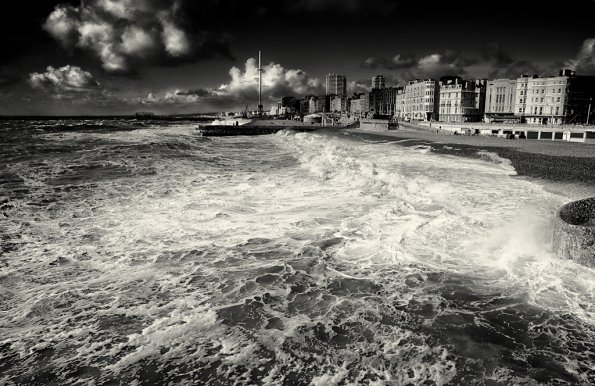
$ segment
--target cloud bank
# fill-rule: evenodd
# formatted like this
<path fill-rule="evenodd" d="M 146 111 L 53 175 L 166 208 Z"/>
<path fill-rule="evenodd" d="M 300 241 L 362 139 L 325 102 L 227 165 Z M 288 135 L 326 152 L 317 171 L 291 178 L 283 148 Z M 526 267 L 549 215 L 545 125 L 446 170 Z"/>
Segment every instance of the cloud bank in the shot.
<path fill-rule="evenodd" d="M 361 64 L 362 68 L 377 69 L 381 69 L 400 72 L 397 78 L 403 82 L 411 79 L 422 78 L 437 78 L 447 75 L 465 75 L 467 67 L 478 63 L 475 59 L 463 56 L 458 51 L 447 50 L 443 52 L 433 53 L 417 58 L 413 55 L 403 54 L 397 54 L 390 59 L 375 57 L 366 58 Z"/>
<path fill-rule="evenodd" d="M 256 59 L 251 58 L 246 61 L 243 69 L 234 66 L 229 70 L 230 80 L 215 88 L 203 88 L 184 91 L 177 90 L 167 92 L 163 94 L 150 94 L 146 97 L 139 100 L 142 104 L 153 105 L 180 103 L 203 103 L 216 108 L 232 108 L 249 105 L 255 110 L 258 102 L 258 69 Z M 262 78 L 263 94 L 263 104 L 275 103 L 283 96 L 295 96 L 314 95 L 324 93 L 321 79 L 309 76 L 305 71 L 298 69 L 287 69 L 276 62 L 263 66 Z"/>
<path fill-rule="evenodd" d="M 75 7 L 67 4 L 58 5 L 45 21 L 42 27 L 66 49 L 80 49 L 91 53 L 100 60 L 105 71 L 115 73 L 130 72 L 142 64 L 176 64 L 195 60 L 199 58 L 212 56 L 231 57 L 228 47 L 227 37 L 197 30 L 184 19 L 181 0 L 170 1 L 160 0 L 145 1 L 129 0 L 88 0 Z"/>
<path fill-rule="evenodd" d="M 53 97 L 59 99 L 66 99 L 73 98 L 79 94 L 99 94 L 104 91 L 101 87 L 100 83 L 96 80 L 90 72 L 86 71 L 81 68 L 76 66 L 67 65 L 59 68 L 55 68 L 51 66 L 47 67 L 45 72 L 39 73 L 31 73 L 28 80 L 29 84 L 32 88 L 44 91 L 48 93 Z"/>

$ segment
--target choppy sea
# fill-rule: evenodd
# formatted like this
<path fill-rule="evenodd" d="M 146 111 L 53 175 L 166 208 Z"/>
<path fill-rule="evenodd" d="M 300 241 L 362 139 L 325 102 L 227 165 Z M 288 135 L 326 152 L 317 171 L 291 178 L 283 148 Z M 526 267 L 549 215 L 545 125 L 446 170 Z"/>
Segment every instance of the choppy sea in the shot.
<path fill-rule="evenodd" d="M 493 155 L 482 160 L 433 154 L 428 146 L 404 147 L 392 141 L 368 141 L 344 134 L 283 132 L 268 136 L 207 138 L 199 136 L 193 123 L 94 121 L 9 121 L 0 123 L 0 385 L 160 385 L 183 384 L 230 385 L 510 385 L 586 385 L 595 383 L 595 271 L 556 257 L 552 251 L 552 229 L 556 209 L 571 199 L 569 190 L 551 189 L 543 182 L 518 177 L 508 162 Z"/>

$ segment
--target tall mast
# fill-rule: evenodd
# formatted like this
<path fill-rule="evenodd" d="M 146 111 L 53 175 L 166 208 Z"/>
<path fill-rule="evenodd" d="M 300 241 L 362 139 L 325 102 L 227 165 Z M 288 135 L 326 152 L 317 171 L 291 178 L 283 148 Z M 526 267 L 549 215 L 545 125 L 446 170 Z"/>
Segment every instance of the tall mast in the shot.
<path fill-rule="evenodd" d="M 258 111 L 259 117 L 262 117 L 262 112 L 263 108 L 262 101 L 262 70 L 263 72 L 261 65 L 261 52 L 259 49 L 258 60 L 258 64 L 259 64 L 258 68 L 259 78 L 259 94 Z"/>

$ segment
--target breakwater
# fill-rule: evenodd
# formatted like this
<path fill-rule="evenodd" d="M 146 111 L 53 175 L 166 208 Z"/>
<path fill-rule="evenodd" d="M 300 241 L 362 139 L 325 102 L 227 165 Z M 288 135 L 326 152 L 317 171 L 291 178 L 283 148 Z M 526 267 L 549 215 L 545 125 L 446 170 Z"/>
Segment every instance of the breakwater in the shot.
<path fill-rule="evenodd" d="M 199 125 L 198 130 L 201 132 L 202 136 L 227 136 L 250 135 L 264 135 L 277 133 L 278 131 L 285 130 L 290 130 L 302 132 L 307 132 L 315 130 L 321 126 L 312 127 L 304 126 L 266 126 L 244 125 L 239 126 L 221 125 Z"/>

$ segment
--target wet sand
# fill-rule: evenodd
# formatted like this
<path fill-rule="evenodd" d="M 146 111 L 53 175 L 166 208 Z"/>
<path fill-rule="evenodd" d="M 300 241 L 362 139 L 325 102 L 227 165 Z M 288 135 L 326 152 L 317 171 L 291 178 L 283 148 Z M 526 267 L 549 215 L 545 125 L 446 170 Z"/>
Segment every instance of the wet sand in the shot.
<path fill-rule="evenodd" d="M 358 129 L 344 129 L 345 133 L 368 140 L 378 140 L 399 141 L 399 145 L 406 146 L 429 145 L 432 152 L 472 158 L 482 158 L 478 151 L 494 152 L 501 157 L 510 160 L 518 175 L 558 182 L 576 182 L 595 186 L 595 144 L 530 140 L 522 139 L 513 140 L 493 137 L 438 134 L 431 132 L 405 129 L 387 132 L 376 132 Z"/>

